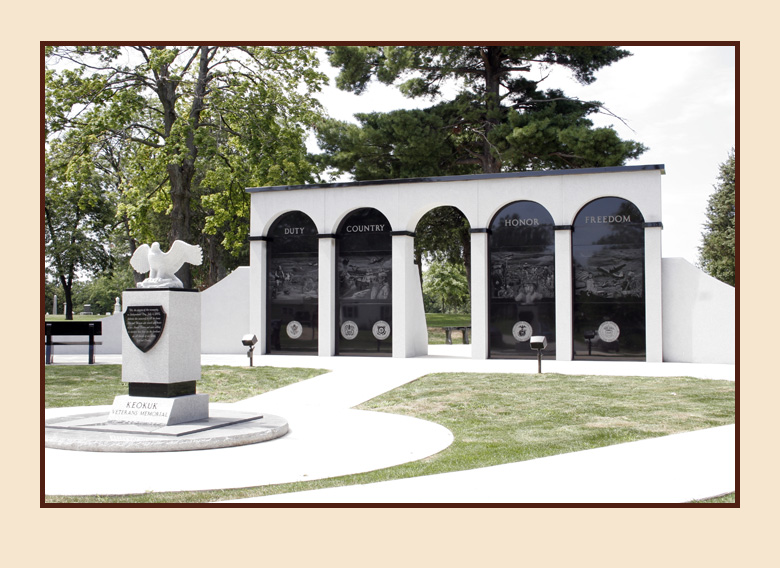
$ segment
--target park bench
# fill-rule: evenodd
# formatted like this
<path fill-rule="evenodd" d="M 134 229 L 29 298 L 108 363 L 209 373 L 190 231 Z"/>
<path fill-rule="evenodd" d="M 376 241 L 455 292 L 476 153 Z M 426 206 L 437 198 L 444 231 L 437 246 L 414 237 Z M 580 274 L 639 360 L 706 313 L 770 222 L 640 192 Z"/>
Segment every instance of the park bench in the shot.
<path fill-rule="evenodd" d="M 471 327 L 469 326 L 449 326 L 443 328 L 446 334 L 445 343 L 451 346 L 452 342 L 452 331 L 461 331 L 463 338 L 463 344 L 469 344 L 469 335 Z"/>
<path fill-rule="evenodd" d="M 102 343 L 96 342 L 94 337 L 102 335 L 102 323 L 98 321 L 55 321 L 51 322 L 45 322 L 45 348 L 46 364 L 52 364 L 52 347 L 55 345 L 89 345 L 88 358 L 89 364 L 94 364 L 94 346 Z M 88 341 L 52 341 L 53 336 L 88 336 Z"/>

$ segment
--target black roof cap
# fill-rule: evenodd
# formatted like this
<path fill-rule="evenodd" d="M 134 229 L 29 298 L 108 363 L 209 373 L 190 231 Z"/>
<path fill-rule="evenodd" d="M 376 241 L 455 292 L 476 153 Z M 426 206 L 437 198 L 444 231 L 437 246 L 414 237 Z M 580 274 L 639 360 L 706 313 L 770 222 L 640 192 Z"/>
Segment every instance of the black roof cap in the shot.
<path fill-rule="evenodd" d="M 513 172 L 505 173 L 444 176 L 362 181 L 328 183 L 246 188 L 246 191 L 252 193 L 278 191 L 331 188 L 361 187 L 379 185 L 442 182 L 511 178 L 593 174 L 628 172 L 659 170 L 665 175 L 665 167 L 662 163 L 652 165 L 620 166 L 611 167 L 533 171 Z"/>

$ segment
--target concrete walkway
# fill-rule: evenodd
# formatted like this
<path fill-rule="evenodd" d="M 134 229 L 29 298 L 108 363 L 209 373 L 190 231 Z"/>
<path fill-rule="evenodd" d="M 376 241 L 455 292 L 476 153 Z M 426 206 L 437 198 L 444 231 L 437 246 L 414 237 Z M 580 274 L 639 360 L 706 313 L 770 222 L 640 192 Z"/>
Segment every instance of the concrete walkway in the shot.
<path fill-rule="evenodd" d="M 433 371 L 536 373 L 536 361 L 470 360 L 470 346 L 431 346 L 429 356 L 411 359 L 392 358 L 255 356 L 255 365 L 327 368 L 329 373 L 224 407 L 265 412 L 287 417 L 291 433 L 272 442 L 215 450 L 146 454 L 83 452 L 45 449 L 45 492 L 49 495 L 117 494 L 245 487 L 317 479 L 368 471 L 421 459 L 445 449 L 452 441 L 452 434 L 441 426 L 413 418 L 351 409 L 356 405 Z M 735 426 L 727 426 L 488 468 L 373 484 L 295 493 L 240 501 L 247 503 L 672 503 L 715 496 L 735 490 Z M 687 376 L 734 381 L 734 365 L 657 364 L 614 362 L 543 362 L 544 373 L 656 376 Z M 203 355 L 202 364 L 247 366 L 247 357 L 240 355 Z M 83 408 L 47 409 L 45 418 L 85 412 Z M 83 364 L 83 357 L 60 355 L 57 364 Z M 121 356 L 98 355 L 97 363 L 121 363 Z"/>
<path fill-rule="evenodd" d="M 526 461 L 471 470 L 369 484 L 333 488 L 232 501 L 236 503 L 536 503 L 682 503 L 721 495 L 735 490 L 735 427 L 732 425 Z"/>

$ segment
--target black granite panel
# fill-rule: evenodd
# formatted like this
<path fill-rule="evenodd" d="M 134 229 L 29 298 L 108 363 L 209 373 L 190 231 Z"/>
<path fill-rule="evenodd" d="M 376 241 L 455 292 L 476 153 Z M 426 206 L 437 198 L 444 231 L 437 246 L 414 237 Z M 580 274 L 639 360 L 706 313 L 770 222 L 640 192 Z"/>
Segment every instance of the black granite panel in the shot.
<path fill-rule="evenodd" d="M 630 202 L 621 198 L 609 197 L 595 200 L 587 205 L 577 214 L 572 235 L 573 303 L 573 357 L 579 359 L 644 360 L 646 354 L 645 335 L 644 220 L 641 212 Z"/>
<path fill-rule="evenodd" d="M 185 382 L 169 383 L 165 384 L 157 383 L 140 383 L 134 382 L 128 383 L 130 396 L 165 398 L 171 398 L 181 396 L 196 394 L 196 381 L 183 381 Z"/>
<path fill-rule="evenodd" d="M 491 223 L 489 245 L 490 265 L 489 352 L 490 358 L 536 358 L 537 352 L 530 348 L 530 336 L 543 334 L 548 340 L 545 356 L 554 356 L 556 348 L 555 327 L 555 259 L 554 236 L 555 226 L 551 216 L 544 207 L 535 202 L 519 201 L 507 205 L 498 212 Z"/>
<path fill-rule="evenodd" d="M 337 242 L 337 294 L 338 312 L 336 333 L 337 337 L 337 352 L 341 355 L 392 355 L 392 237 L 390 224 L 381 212 L 365 207 L 352 212 L 340 225 Z"/>
<path fill-rule="evenodd" d="M 279 218 L 269 230 L 268 248 L 266 325 L 267 329 L 267 352 L 275 354 L 318 354 L 318 235 L 315 225 L 308 216 L 301 212 L 290 212 Z"/>

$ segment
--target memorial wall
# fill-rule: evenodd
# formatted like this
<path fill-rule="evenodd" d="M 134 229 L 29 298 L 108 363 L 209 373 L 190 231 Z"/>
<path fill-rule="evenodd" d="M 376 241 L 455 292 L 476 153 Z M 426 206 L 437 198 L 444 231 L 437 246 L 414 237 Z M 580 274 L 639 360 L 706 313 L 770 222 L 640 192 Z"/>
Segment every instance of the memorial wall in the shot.
<path fill-rule="evenodd" d="M 267 353 L 316 353 L 321 356 L 348 355 L 409 357 L 427 353 L 427 336 L 421 289 L 414 264 L 414 232 L 422 216 L 438 206 L 459 208 L 471 226 L 471 346 L 473 358 L 534 358 L 529 340 L 533 334 L 547 337 L 545 356 L 560 360 L 585 359 L 661 361 L 663 344 L 661 313 L 661 165 L 431 178 L 247 189 L 252 197 L 250 264 L 250 331 L 257 334 Z"/>

